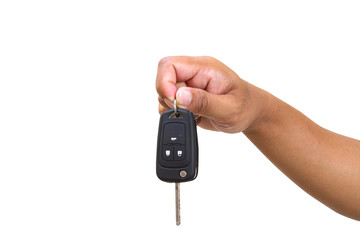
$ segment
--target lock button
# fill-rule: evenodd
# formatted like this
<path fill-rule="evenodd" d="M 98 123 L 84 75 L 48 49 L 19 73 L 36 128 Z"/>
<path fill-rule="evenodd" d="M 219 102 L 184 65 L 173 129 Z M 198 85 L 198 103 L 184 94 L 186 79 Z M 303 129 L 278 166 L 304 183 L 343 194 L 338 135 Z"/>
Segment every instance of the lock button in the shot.
<path fill-rule="evenodd" d="M 174 158 L 174 148 L 170 146 L 163 146 L 162 151 L 162 156 L 164 160 L 173 160 Z"/>

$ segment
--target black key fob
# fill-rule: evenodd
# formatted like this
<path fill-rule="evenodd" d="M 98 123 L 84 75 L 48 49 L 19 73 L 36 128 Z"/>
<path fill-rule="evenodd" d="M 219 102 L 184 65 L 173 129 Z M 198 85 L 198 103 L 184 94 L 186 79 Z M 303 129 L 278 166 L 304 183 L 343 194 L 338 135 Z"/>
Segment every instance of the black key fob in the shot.
<path fill-rule="evenodd" d="M 198 168 L 198 144 L 196 124 L 196 120 L 192 112 L 181 109 L 174 110 L 174 108 L 166 111 L 161 115 L 159 124 L 157 146 L 156 171 L 158 178 L 163 181 L 170 182 L 176 182 L 176 183 L 194 180 L 197 176 Z"/>

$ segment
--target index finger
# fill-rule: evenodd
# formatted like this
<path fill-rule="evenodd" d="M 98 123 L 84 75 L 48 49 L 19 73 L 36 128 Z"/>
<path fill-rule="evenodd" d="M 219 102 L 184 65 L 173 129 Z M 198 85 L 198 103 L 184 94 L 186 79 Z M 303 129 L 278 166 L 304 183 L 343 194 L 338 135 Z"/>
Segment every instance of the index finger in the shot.
<path fill-rule="evenodd" d="M 178 82 L 183 82 L 191 79 L 199 72 L 200 66 L 194 62 L 194 58 L 183 56 L 178 57 L 166 57 L 160 60 L 158 65 L 158 69 L 156 81 L 156 88 L 158 93 L 160 97 L 169 99 L 172 102 L 175 98 L 177 89 L 176 84 Z"/>

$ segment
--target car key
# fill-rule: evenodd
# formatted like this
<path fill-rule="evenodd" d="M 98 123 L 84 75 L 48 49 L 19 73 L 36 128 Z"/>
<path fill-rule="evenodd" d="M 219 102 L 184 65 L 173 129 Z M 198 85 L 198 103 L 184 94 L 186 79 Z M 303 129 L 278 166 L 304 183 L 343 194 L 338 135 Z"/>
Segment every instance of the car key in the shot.
<path fill-rule="evenodd" d="M 184 182 L 193 180 L 197 177 L 198 169 L 198 145 L 196 125 L 196 120 L 192 112 L 185 110 L 176 108 L 176 99 L 174 102 L 174 109 L 168 110 L 161 114 L 159 125 L 157 145 L 156 172 L 159 179 L 166 182 L 175 182 L 175 192 L 176 214 L 176 224 L 180 226 L 180 182 Z"/>

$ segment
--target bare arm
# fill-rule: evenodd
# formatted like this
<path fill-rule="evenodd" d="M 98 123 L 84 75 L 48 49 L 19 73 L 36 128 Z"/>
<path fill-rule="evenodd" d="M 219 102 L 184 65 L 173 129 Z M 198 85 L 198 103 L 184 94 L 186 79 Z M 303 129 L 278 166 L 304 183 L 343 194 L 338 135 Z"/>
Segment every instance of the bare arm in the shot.
<path fill-rule="evenodd" d="M 242 132 L 264 153 L 266 157 L 299 186 L 308 193 L 337 212 L 354 219 L 360 220 L 360 141 L 336 134 L 319 126 L 295 109 L 267 92 L 248 83 L 240 78 L 230 69 L 215 59 L 207 57 L 170 57 L 160 60 L 156 84 L 159 95 L 159 113 L 163 112 L 170 107 L 175 96 L 179 107 L 190 110 L 196 114 L 200 126 L 206 129 L 231 133 Z"/>
<path fill-rule="evenodd" d="M 360 141 L 337 134 L 327 130 L 317 125 L 301 113 L 287 104 L 260 89 L 255 88 L 254 91 L 258 91 L 265 96 L 267 103 L 267 115 L 260 120 L 257 124 L 247 129 L 243 132 L 257 147 L 275 165 L 295 183 L 308 193 L 329 207 L 339 213 L 354 219 L 360 220 Z"/>

